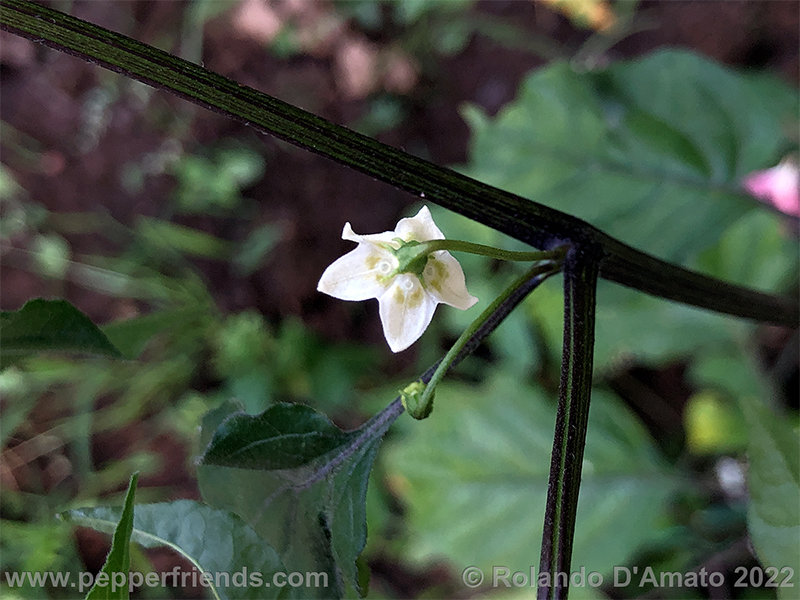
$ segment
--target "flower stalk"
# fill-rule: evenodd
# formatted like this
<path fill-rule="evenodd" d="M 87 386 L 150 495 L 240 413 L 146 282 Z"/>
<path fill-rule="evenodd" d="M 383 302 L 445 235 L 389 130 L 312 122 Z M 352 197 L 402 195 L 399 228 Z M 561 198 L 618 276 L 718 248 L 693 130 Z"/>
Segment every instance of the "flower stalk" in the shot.
<path fill-rule="evenodd" d="M 505 303 L 530 281 L 538 276 L 554 274 L 561 269 L 566 251 L 562 248 L 550 253 L 551 257 L 539 262 L 517 279 L 509 286 L 467 327 L 440 362 L 427 384 L 420 380 L 414 381 L 401 391 L 401 399 L 409 414 L 414 418 L 420 420 L 428 417 L 432 411 L 435 389 L 444 376 L 449 370 L 466 345 L 475 335 L 497 312 L 499 307 Z"/>
<path fill-rule="evenodd" d="M 399 261 L 397 272 L 421 272 L 428 255 L 437 251 L 462 252 L 478 255 L 500 260 L 522 262 L 530 262 L 550 260 L 563 260 L 564 252 L 561 248 L 549 251 L 511 251 L 486 245 L 460 240 L 439 239 L 423 242 L 406 242 L 399 249 L 393 250 Z"/>

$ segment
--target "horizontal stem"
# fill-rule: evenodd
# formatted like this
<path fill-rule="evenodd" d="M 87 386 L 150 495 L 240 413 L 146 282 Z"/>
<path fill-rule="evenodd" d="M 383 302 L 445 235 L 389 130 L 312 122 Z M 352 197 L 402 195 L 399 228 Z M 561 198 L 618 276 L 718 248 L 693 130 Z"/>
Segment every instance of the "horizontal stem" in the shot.
<path fill-rule="evenodd" d="M 774 296 L 726 283 L 663 261 L 615 240 L 582 220 L 434 164 L 327 121 L 317 116 L 145 44 L 35 3 L 22 0 L 1 0 L 0 5 L 0 28 L 79 57 L 176 95 L 348 166 L 454 211 L 540 249 L 550 250 L 567 243 L 594 248 L 601 266 L 600 276 L 612 281 L 659 296 L 723 313 L 794 327 L 800 322 L 800 304 L 797 299 Z"/>
<path fill-rule="evenodd" d="M 443 250 L 468 253 L 485 256 L 501 260 L 512 261 L 521 261 L 528 262 L 550 260 L 562 260 L 565 255 L 565 248 L 542 251 L 512 251 L 481 244 L 458 240 L 442 239 L 440 240 L 431 240 L 420 243 L 418 247 L 427 252 Z"/>

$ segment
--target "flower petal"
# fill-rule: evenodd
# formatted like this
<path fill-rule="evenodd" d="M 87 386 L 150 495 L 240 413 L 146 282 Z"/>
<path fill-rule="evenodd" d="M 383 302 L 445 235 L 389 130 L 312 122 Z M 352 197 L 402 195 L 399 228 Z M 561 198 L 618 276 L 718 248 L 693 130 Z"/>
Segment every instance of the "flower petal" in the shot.
<path fill-rule="evenodd" d="M 349 221 L 344 226 L 342 234 L 342 239 L 359 243 L 388 244 L 396 248 L 400 245 L 395 241 L 395 237 L 399 237 L 397 233 L 393 231 L 389 231 L 375 234 L 359 235 L 354 232 Z"/>
<path fill-rule="evenodd" d="M 398 223 L 395 231 L 395 235 L 407 241 L 412 240 L 420 242 L 445 238 L 444 234 L 439 229 L 434 222 L 427 206 L 423 206 L 417 214 L 413 217 L 401 219 Z"/>
<path fill-rule="evenodd" d="M 465 310 L 474 305 L 479 300 L 468 292 L 463 271 L 457 260 L 448 251 L 441 251 L 430 254 L 423 273 L 423 277 L 426 289 L 440 302 Z"/>
<path fill-rule="evenodd" d="M 750 173 L 743 181 L 744 188 L 754 196 L 770 204 L 783 213 L 795 216 L 800 216 L 800 166 L 791 159 L 785 159 L 778 166 L 765 170 Z"/>
<path fill-rule="evenodd" d="M 358 247 L 338 259 L 327 268 L 322 275 L 317 287 L 319 291 L 340 299 L 355 301 L 381 297 L 391 282 L 389 275 L 397 266 L 397 259 L 389 252 L 373 244 L 365 242 L 360 243 Z"/>
<path fill-rule="evenodd" d="M 409 274 L 402 274 L 397 276 L 389 287 L 379 298 L 381 320 L 385 337 L 392 351 L 396 353 L 406 349 L 420 337 L 431 322 L 437 303 L 436 299 L 426 291 L 416 276 Z"/>

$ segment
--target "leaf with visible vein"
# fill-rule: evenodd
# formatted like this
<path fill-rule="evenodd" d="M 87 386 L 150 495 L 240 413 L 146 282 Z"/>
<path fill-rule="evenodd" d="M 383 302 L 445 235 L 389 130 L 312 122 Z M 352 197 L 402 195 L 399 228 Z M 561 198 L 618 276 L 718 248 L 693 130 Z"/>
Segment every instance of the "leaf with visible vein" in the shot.
<path fill-rule="evenodd" d="M 283 566 L 275 551 L 248 525 L 235 515 L 191 500 L 179 500 L 175 502 L 137 505 L 133 517 L 131 540 L 147 548 L 168 547 L 182 555 L 201 572 L 208 573 L 214 578 L 223 573 L 234 574 L 246 568 L 248 573 L 259 573 L 264 584 L 271 584 L 273 574 L 283 571 Z M 220 575 L 220 580 L 212 579 L 209 588 L 216 599 L 266 599 L 279 597 L 282 588 L 271 585 L 237 585 Z M 61 518 L 68 522 L 106 532 L 112 532 L 120 513 L 119 509 L 103 507 L 70 510 L 60 514 Z"/>

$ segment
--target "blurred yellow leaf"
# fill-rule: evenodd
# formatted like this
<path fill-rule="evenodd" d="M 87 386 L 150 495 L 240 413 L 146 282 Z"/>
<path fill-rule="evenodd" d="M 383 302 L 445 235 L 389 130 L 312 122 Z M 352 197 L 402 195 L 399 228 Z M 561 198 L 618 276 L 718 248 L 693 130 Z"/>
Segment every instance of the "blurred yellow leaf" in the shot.
<path fill-rule="evenodd" d="M 742 450 L 747 442 L 747 430 L 742 416 L 735 404 L 727 402 L 713 391 L 704 390 L 695 394 L 688 400 L 684 415 L 687 440 L 687 445 L 693 453 L 699 455 Z"/>
<path fill-rule="evenodd" d="M 617 18 L 609 3 L 605 0 L 538 0 L 542 3 L 563 14 L 578 26 L 591 28 L 597 31 L 606 31 L 616 24 Z"/>

